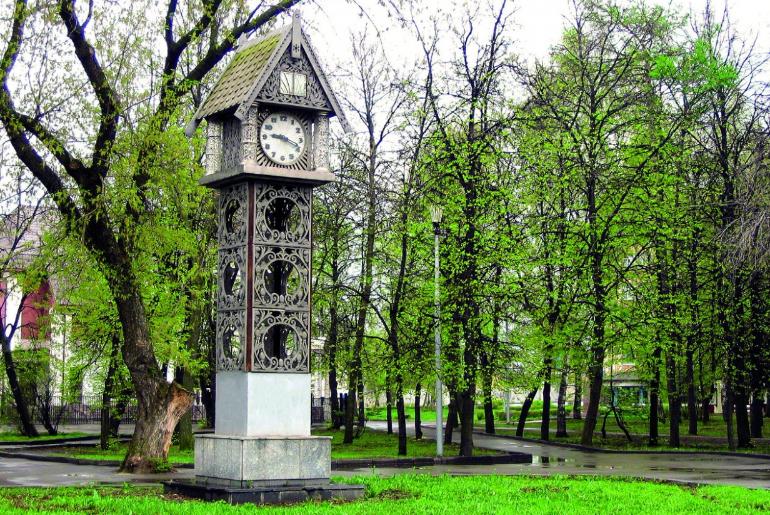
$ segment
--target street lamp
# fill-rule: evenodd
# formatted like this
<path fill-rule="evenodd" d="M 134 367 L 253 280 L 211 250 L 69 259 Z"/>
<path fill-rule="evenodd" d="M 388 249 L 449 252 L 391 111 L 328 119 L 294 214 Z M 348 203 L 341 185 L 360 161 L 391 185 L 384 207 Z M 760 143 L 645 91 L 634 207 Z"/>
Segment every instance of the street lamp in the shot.
<path fill-rule="evenodd" d="M 441 347 L 440 314 L 439 273 L 439 240 L 441 233 L 442 207 L 434 205 L 430 207 L 430 212 L 434 230 L 434 283 L 435 289 L 434 293 L 435 303 L 435 357 L 436 379 L 435 392 L 436 402 L 436 453 L 437 457 L 443 457 L 443 392 L 440 374 L 441 368 Z"/>

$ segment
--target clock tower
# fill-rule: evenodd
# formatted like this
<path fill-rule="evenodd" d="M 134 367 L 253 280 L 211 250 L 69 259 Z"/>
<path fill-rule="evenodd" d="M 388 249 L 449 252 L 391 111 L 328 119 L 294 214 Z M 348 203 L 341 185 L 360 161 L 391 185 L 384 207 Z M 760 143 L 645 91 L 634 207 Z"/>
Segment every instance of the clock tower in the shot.
<path fill-rule="evenodd" d="M 195 437 L 195 470 L 197 486 L 252 492 L 251 501 L 268 502 L 284 495 L 296 500 L 304 493 L 311 498 L 354 497 L 362 493 L 360 487 L 330 484 L 330 438 L 310 436 L 311 390 L 310 375 L 312 188 L 336 180 L 329 169 L 328 150 L 329 118 L 336 116 L 346 131 L 349 127 L 296 14 L 289 26 L 252 40 L 240 39 L 236 53 L 187 129 L 190 135 L 201 121 L 206 121 L 206 174 L 199 183 L 218 190 L 218 267 L 216 345 L 216 408 L 215 433 Z"/>

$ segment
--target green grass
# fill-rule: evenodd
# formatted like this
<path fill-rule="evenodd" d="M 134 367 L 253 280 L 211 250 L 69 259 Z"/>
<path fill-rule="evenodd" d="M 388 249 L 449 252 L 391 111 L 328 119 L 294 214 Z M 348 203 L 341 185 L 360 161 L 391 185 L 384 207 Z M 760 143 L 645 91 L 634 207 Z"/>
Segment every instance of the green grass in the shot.
<path fill-rule="evenodd" d="M 96 435 L 80 432 L 60 433 L 56 435 L 42 434 L 36 437 L 30 437 L 22 435 L 17 432 L 0 432 L 0 442 L 17 442 L 36 441 L 53 440 L 66 438 L 83 437 L 88 436 L 99 437 Z"/>
<path fill-rule="evenodd" d="M 688 426 L 686 422 L 680 425 L 680 436 L 683 444 L 678 447 L 668 446 L 669 423 L 659 423 L 659 446 L 651 447 L 647 446 L 649 422 L 643 419 L 629 417 L 625 421 L 631 435 L 634 441 L 629 443 L 611 415 L 607 420 L 606 430 L 609 434 L 606 439 L 601 437 L 601 418 L 595 428 L 593 446 L 600 448 L 627 450 L 676 450 L 685 452 L 728 451 L 725 435 L 725 423 L 720 416 L 712 417 L 707 425 L 699 421 L 697 435 L 709 437 L 702 439 L 694 438 L 687 434 Z M 567 419 L 567 430 L 570 436 L 558 438 L 551 432 L 551 442 L 579 443 L 584 420 Z M 528 418 L 524 436 L 535 439 L 540 438 L 540 418 Z M 739 449 L 738 452 L 770 454 L 770 443 L 755 440 L 751 449 Z M 496 422 L 496 433 L 503 435 L 515 435 L 516 422 L 512 419 L 512 423 Z M 551 423 L 551 429 L 555 429 L 556 423 L 555 418 Z M 714 436 L 721 440 L 713 440 Z"/>
<path fill-rule="evenodd" d="M 387 417 L 387 411 L 385 406 L 366 408 L 366 416 L 369 421 L 386 421 Z M 431 409 L 421 408 L 421 422 L 426 423 L 434 423 L 436 419 L 436 409 Z M 413 406 L 405 406 L 405 414 L 408 424 L 411 423 L 413 425 L 415 417 L 414 408 Z M 397 424 L 397 412 L 394 404 L 392 411 L 392 415 L 394 426 Z M 444 407 L 443 411 L 445 422 L 448 412 L 448 408 Z"/>
<path fill-rule="evenodd" d="M 312 502 L 286 507 L 231 506 L 221 502 L 215 503 L 165 498 L 160 487 L 73 487 L 51 488 L 0 488 L 0 512 L 7 514 L 34 513 L 78 514 L 85 513 L 143 514 L 181 514 L 185 515 L 259 513 L 306 514 L 356 514 L 385 513 L 389 515 L 453 513 L 472 514 L 490 513 L 533 514 L 559 513 L 582 514 L 611 513 L 615 514 L 752 513 L 770 510 L 770 491 L 723 486 L 688 487 L 643 481 L 596 478 L 481 476 L 454 477 L 406 474 L 385 479 L 376 477 L 345 478 L 345 482 L 365 483 L 367 491 L 364 499 L 348 503 Z"/>
<path fill-rule="evenodd" d="M 313 434 L 317 436 L 332 436 L 332 459 L 397 458 L 397 436 L 377 431 L 367 430 L 351 444 L 347 445 L 343 443 L 344 431 L 326 430 L 314 430 Z M 109 450 L 102 450 L 97 447 L 74 446 L 57 449 L 53 454 L 74 457 L 82 459 L 107 460 L 122 460 L 126 451 L 126 444 L 120 444 Z M 431 440 L 417 440 L 409 437 L 407 445 L 407 457 L 422 457 L 435 455 L 435 442 Z M 172 446 L 169 452 L 169 462 L 177 464 L 193 463 L 193 451 L 182 451 L 176 446 Z M 445 446 L 447 456 L 456 455 L 459 449 L 457 445 Z M 498 454 L 498 452 L 481 449 L 477 449 L 474 453 L 478 455 L 493 454 Z"/>

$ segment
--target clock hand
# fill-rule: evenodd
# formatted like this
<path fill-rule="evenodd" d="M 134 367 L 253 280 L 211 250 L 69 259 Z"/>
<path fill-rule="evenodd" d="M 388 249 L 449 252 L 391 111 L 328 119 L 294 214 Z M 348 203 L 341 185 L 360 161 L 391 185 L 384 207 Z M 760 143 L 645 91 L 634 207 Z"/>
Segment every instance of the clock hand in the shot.
<path fill-rule="evenodd" d="M 298 143 L 290 139 L 285 135 L 277 134 L 271 134 L 271 137 L 284 141 L 292 145 L 299 151 L 300 147 Z"/>

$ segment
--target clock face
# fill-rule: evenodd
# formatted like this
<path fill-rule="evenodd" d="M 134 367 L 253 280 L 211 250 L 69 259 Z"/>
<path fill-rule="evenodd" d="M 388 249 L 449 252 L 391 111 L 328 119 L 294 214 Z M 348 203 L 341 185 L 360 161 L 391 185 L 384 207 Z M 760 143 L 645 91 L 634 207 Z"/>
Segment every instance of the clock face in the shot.
<path fill-rule="evenodd" d="M 299 117 L 285 112 L 276 112 L 268 115 L 261 124 L 259 137 L 262 150 L 269 159 L 278 165 L 291 165 L 297 162 L 305 151 L 307 138 L 302 122 Z"/>

